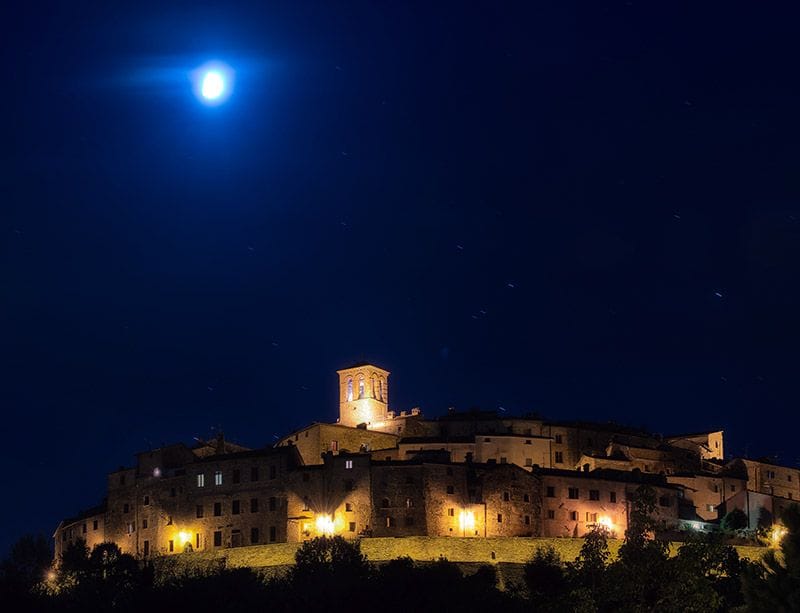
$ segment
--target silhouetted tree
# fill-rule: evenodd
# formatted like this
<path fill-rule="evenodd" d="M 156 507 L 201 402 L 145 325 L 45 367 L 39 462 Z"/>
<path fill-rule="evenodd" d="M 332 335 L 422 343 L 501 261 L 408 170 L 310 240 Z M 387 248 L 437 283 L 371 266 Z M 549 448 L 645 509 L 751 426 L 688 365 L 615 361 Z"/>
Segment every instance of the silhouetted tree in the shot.
<path fill-rule="evenodd" d="M 748 527 L 748 519 L 746 514 L 740 509 L 736 508 L 725 514 L 722 520 L 721 525 L 722 530 L 726 532 L 734 532 L 738 530 L 742 530 Z"/>
<path fill-rule="evenodd" d="M 558 607 L 558 600 L 566 594 L 567 586 L 565 568 L 557 551 L 551 545 L 550 547 L 538 547 L 532 559 L 525 564 L 523 570 L 525 583 L 528 589 L 531 601 L 539 608 L 545 609 Z"/>
<path fill-rule="evenodd" d="M 786 509 L 782 517 L 783 523 L 787 531 L 780 544 L 780 557 L 772 550 L 768 551 L 760 562 L 748 564 L 745 568 L 742 577 L 743 594 L 748 610 L 757 613 L 779 613 L 800 611 L 800 507 L 795 504 Z"/>
<path fill-rule="evenodd" d="M 0 602 L 4 608 L 11 605 L 19 610 L 39 608 L 40 596 L 33 591 L 45 578 L 52 561 L 52 557 L 48 540 L 42 535 L 28 535 L 23 536 L 12 545 L 9 556 L 0 563 Z"/>

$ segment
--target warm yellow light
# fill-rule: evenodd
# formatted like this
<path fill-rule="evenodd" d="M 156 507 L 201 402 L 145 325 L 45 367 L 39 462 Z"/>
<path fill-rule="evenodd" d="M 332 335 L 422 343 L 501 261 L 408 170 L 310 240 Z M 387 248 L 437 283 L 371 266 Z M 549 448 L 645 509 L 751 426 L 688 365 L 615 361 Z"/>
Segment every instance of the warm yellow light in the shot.
<path fill-rule="evenodd" d="M 471 511 L 462 510 L 459 514 L 459 527 L 462 532 L 471 531 L 475 529 L 475 514 Z"/>
<path fill-rule="evenodd" d="M 614 532 L 614 525 L 610 517 L 606 516 L 602 516 L 597 520 L 597 525 L 604 528 L 610 532 Z"/>
<path fill-rule="evenodd" d="M 178 541 L 181 546 L 185 546 L 186 544 L 191 542 L 192 536 L 190 532 L 184 531 L 180 531 L 178 534 Z"/>
<path fill-rule="evenodd" d="M 323 536 L 332 536 L 335 530 L 335 526 L 333 518 L 329 515 L 318 515 L 315 521 L 317 533 Z"/>
<path fill-rule="evenodd" d="M 55 580 L 57 576 L 55 572 L 56 571 L 50 570 L 46 572 L 46 580 L 50 582 L 56 581 Z"/>
<path fill-rule="evenodd" d="M 770 539 L 773 546 L 777 547 L 789 531 L 784 527 L 779 525 L 774 525 L 771 531 L 770 535 Z"/>

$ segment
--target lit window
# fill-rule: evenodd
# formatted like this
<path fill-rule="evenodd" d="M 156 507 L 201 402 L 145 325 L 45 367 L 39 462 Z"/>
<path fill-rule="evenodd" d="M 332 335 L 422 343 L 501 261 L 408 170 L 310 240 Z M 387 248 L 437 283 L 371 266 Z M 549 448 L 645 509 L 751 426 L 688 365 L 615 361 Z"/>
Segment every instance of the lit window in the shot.
<path fill-rule="evenodd" d="M 219 471 L 215 471 L 214 477 L 215 479 L 215 485 L 217 486 L 222 485 L 223 481 L 223 475 L 222 471 L 217 470 Z"/>
<path fill-rule="evenodd" d="M 365 381 L 363 376 L 362 374 L 359 378 L 358 395 L 359 399 L 364 398 L 365 392 Z"/>
<path fill-rule="evenodd" d="M 353 399 L 353 382 L 352 378 L 348 378 L 347 381 L 347 401 L 352 401 Z"/>
<path fill-rule="evenodd" d="M 200 473 L 202 474 L 197 474 L 197 487 L 204 487 L 204 474 Z"/>
<path fill-rule="evenodd" d="M 351 460 L 346 460 L 345 463 L 345 468 L 348 469 L 352 469 L 353 467 L 353 461 Z"/>

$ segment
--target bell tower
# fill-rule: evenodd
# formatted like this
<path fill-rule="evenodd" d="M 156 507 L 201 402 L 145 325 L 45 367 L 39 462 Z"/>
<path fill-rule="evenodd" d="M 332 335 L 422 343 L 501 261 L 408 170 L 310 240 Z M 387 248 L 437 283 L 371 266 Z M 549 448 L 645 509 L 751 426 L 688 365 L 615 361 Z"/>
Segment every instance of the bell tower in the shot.
<path fill-rule="evenodd" d="M 339 423 L 346 426 L 355 427 L 363 423 L 368 424 L 385 421 L 388 417 L 388 382 L 389 372 L 369 363 L 358 363 L 348 368 L 337 371 L 339 378 L 340 397 L 339 406 Z"/>

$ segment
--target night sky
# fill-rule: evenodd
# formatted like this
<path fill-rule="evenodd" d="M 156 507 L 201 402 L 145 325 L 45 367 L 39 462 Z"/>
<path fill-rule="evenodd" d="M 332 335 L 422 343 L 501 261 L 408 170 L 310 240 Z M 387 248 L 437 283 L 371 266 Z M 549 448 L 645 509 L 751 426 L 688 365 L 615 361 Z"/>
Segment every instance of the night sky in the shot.
<path fill-rule="evenodd" d="M 24 531 L 52 532 L 60 519 L 101 501 L 107 473 L 152 446 L 213 436 L 219 427 L 234 442 L 260 447 L 313 420 L 334 421 L 337 411 L 336 369 L 367 359 L 389 369 L 392 409 L 419 407 L 429 416 L 474 407 L 571 419 L 613 420 L 667 434 L 724 427 L 728 453 L 775 456 L 788 465 L 797 466 L 800 233 L 800 88 L 798 16 L 769 3 L 586 2 L 518 3 L 292 2 L 271 5 L 84 2 L 24 3 L 0 20 L 3 86 L 0 98 L 0 392 L 3 482 L 1 552 Z M 206 60 L 225 60 L 236 72 L 235 89 L 226 104 L 211 108 L 198 103 L 186 75 Z"/>

